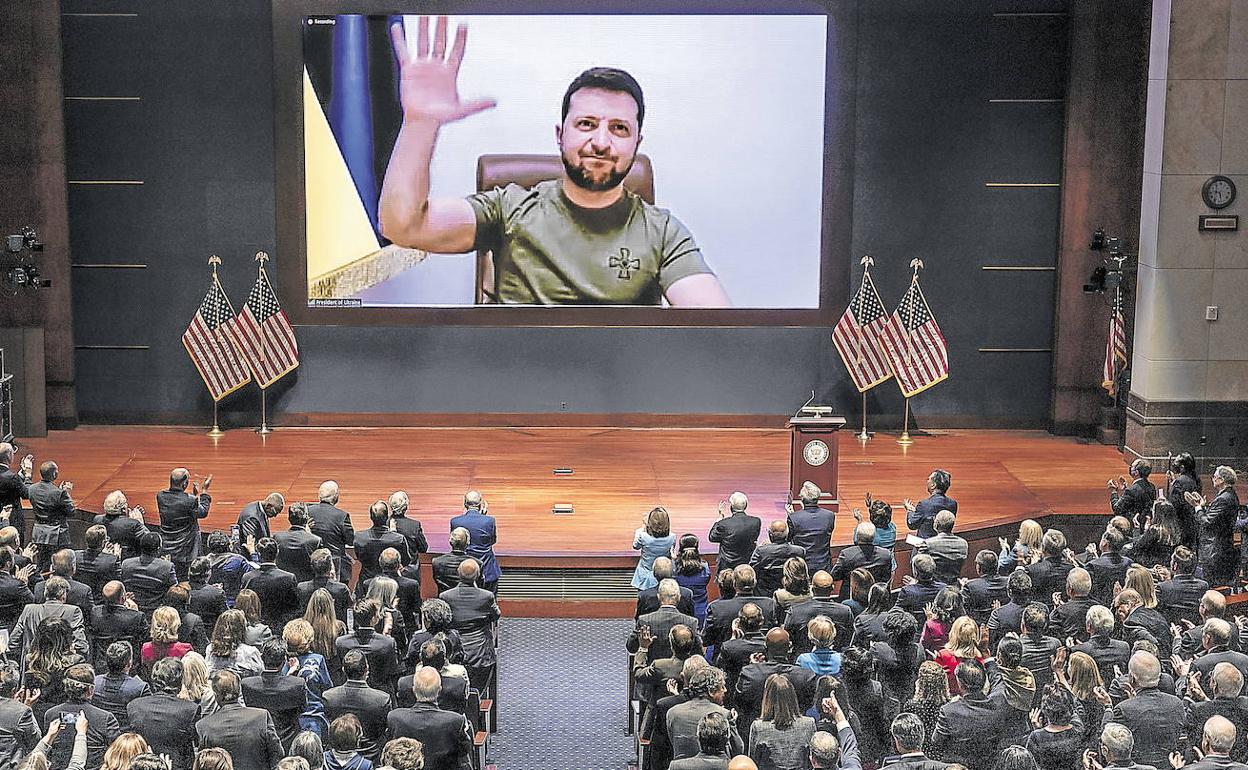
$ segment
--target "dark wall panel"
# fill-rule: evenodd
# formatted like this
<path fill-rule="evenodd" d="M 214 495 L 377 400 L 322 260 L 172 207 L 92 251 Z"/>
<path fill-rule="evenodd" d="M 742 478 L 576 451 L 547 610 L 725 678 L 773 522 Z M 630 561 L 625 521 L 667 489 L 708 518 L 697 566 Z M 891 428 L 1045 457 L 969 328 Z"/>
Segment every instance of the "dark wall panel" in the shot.
<path fill-rule="evenodd" d="M 878 286 L 890 308 L 906 289 L 912 256 L 926 261 L 922 284 L 950 343 L 952 378 L 913 402 L 918 417 L 967 416 L 1044 425 L 1048 417 L 1050 358 L 1043 353 L 982 354 L 981 347 L 1046 347 L 1052 331 L 1052 273 L 992 275 L 981 267 L 994 264 L 1053 265 L 1058 195 L 1054 190 L 992 190 L 985 182 L 1060 178 L 1062 105 L 1031 109 L 993 104 L 991 99 L 1049 96 L 1063 93 L 1064 16 L 999 18 L 997 11 L 1063 12 L 1062 2 L 891 0 L 847 4 L 858 25 L 853 210 L 832 214 L 853 218 L 853 255 L 874 254 Z M 93 69 L 94 47 L 106 33 L 82 23 L 66 24 L 66 92 L 135 93 L 144 118 L 125 117 L 126 103 L 70 106 L 71 171 L 125 174 L 133 154 L 111 142 L 141 148 L 143 188 L 74 191 L 72 233 L 79 262 L 144 262 L 147 270 L 78 270 L 74 284 L 79 343 L 151 346 L 148 350 L 79 350 L 79 408 L 93 418 L 206 413 L 211 405 L 178 339 L 207 285 L 206 257 L 215 252 L 227 261 L 221 276 L 232 299 L 241 300 L 254 275 L 251 257 L 257 249 L 272 250 L 275 226 L 271 26 L 269 2 L 193 3 L 188 0 L 132 0 L 145 52 L 105 75 Z M 559 412 L 671 412 L 780 414 L 803 402 L 812 389 L 857 419 L 860 404 L 823 328 L 380 328 L 303 327 L 298 330 L 305 365 L 273 391 L 276 408 L 292 412 Z M 900 418 L 902 400 L 891 382 L 870 395 L 871 410 Z M 224 402 L 225 409 L 255 410 L 253 389 Z"/>

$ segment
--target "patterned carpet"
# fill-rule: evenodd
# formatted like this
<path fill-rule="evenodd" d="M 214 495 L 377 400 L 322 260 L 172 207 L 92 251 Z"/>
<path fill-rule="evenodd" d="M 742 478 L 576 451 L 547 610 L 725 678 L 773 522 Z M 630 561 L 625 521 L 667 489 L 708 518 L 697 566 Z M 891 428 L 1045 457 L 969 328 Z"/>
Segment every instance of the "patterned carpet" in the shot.
<path fill-rule="evenodd" d="M 624 642 L 633 625 L 630 620 L 602 620 L 505 618 L 500 622 L 499 731 L 492 739 L 490 762 L 500 770 L 623 770 L 633 757 L 633 740 L 626 734 L 625 665 Z"/>

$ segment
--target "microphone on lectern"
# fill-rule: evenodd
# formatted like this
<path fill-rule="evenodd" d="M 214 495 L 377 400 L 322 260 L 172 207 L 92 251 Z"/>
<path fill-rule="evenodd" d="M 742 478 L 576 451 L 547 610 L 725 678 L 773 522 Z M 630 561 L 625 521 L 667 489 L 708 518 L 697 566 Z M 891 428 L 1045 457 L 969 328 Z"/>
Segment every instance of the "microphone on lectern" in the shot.
<path fill-rule="evenodd" d="M 814 400 L 816 395 L 815 390 L 812 389 L 811 397 L 794 413 L 794 417 L 800 415 L 805 408 L 811 404 Z"/>

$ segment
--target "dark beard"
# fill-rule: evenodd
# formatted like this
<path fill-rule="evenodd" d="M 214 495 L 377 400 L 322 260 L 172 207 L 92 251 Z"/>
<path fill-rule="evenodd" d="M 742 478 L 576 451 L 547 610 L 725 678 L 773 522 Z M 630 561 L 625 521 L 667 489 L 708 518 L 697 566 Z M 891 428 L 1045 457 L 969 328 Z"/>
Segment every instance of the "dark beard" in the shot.
<path fill-rule="evenodd" d="M 587 191 L 594 192 L 602 192 L 612 189 L 621 184 L 631 170 L 632 166 L 635 161 L 635 154 L 624 171 L 619 171 L 613 168 L 604 181 L 596 182 L 590 179 L 586 169 L 576 167 L 569 162 L 565 154 L 561 152 L 560 156 L 567 176 L 575 185 Z"/>

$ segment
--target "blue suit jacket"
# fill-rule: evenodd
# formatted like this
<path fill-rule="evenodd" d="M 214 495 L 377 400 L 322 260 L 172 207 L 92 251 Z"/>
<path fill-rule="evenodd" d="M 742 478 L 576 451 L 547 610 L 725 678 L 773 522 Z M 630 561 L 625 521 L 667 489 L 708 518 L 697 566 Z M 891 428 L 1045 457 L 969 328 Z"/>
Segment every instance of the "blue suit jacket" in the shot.
<path fill-rule="evenodd" d="M 957 501 L 940 493 L 935 493 L 916 504 L 914 513 L 907 513 L 907 526 L 916 532 L 917 537 L 927 539 L 936 535 L 933 524 L 934 519 L 941 510 L 949 510 L 956 515 L 957 511 Z"/>
<path fill-rule="evenodd" d="M 492 548 L 497 538 L 495 518 L 474 510 L 469 510 L 450 520 L 450 530 L 462 527 L 470 533 L 470 542 L 466 552 L 480 563 L 482 570 L 482 580 L 486 582 L 497 580 L 501 573 Z"/>

